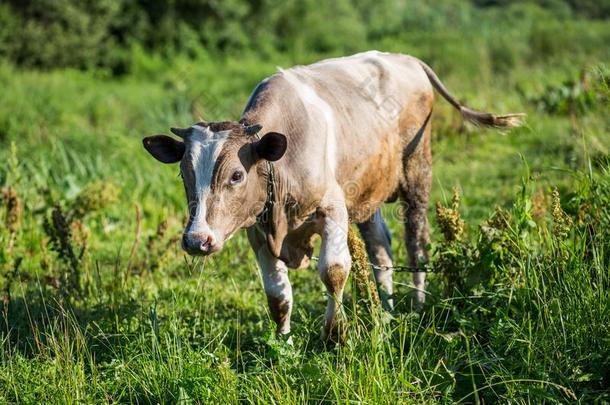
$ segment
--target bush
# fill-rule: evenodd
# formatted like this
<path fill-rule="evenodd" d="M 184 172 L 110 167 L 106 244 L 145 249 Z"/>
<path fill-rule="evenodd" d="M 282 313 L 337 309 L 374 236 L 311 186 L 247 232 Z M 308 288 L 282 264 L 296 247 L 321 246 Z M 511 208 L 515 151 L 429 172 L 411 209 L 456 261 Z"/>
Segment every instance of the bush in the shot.
<path fill-rule="evenodd" d="M 281 51 L 297 56 L 313 53 L 351 53 L 369 48 L 374 41 L 392 38 L 405 44 L 397 49 L 423 48 L 423 55 L 450 52 L 452 47 L 444 46 L 446 42 L 457 43 L 471 51 L 482 43 L 487 44 L 494 71 L 499 72 L 517 63 L 523 50 L 510 46 L 529 33 L 530 59 L 538 61 L 569 50 L 586 54 L 592 49 L 580 49 L 580 38 L 595 40 L 594 50 L 603 48 L 604 38 L 583 24 L 572 30 L 572 24 L 565 24 L 574 12 L 602 19 L 608 12 L 605 2 L 585 2 L 582 8 L 576 1 L 556 0 L 517 2 L 477 0 L 473 3 L 454 0 L 442 0 L 429 4 L 418 1 L 400 1 L 342 0 L 333 2 L 257 0 L 233 0 L 221 2 L 206 0 L 180 0 L 169 2 L 158 0 L 139 2 L 124 0 L 81 1 L 77 0 L 10 0 L 0 5 L 0 55 L 21 66 L 39 68 L 74 67 L 82 69 L 97 67 L 109 68 L 115 75 L 128 72 L 132 65 L 132 50 L 136 48 L 159 54 L 166 60 L 180 55 L 198 56 L 202 49 L 220 55 L 253 51 L 264 54 Z M 433 40 L 428 44 L 428 38 L 441 37 L 440 46 Z M 470 60 L 461 56 L 460 62 Z"/>

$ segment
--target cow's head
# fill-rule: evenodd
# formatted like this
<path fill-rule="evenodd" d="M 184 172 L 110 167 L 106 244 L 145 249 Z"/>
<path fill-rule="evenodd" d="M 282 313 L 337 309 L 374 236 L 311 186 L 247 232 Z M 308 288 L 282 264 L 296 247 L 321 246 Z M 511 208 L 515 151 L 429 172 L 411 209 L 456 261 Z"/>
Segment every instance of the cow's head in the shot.
<path fill-rule="evenodd" d="M 217 123 L 199 123 L 185 129 L 171 128 L 172 132 L 183 140 L 182 141 L 163 135 L 158 135 L 144 138 L 143 143 L 146 150 L 158 160 L 164 163 L 173 163 L 180 162 L 180 170 L 184 183 L 189 209 L 189 221 L 183 235 L 183 249 L 191 255 L 206 255 L 220 250 L 226 240 L 241 228 L 253 225 L 258 214 L 262 211 L 266 197 L 266 161 L 276 161 L 284 155 L 287 145 L 286 137 L 280 133 L 270 132 L 259 138 L 253 136 L 262 128 L 257 125 L 246 126 L 235 122 L 219 122 Z"/>

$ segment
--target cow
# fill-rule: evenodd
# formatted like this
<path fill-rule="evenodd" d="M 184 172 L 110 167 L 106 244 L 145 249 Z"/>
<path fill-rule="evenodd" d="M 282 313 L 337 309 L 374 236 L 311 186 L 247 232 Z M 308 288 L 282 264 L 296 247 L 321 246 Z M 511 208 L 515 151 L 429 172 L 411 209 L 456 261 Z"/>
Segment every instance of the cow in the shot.
<path fill-rule="evenodd" d="M 347 244 L 348 227 L 355 222 L 364 240 L 384 308 L 393 309 L 392 258 L 389 231 L 379 211 L 382 203 L 400 200 L 406 208 L 404 217 L 405 237 L 410 267 L 423 268 L 428 262 L 429 229 L 427 211 L 432 178 L 431 155 L 431 121 L 434 97 L 433 88 L 458 111 L 466 121 L 483 126 L 508 128 L 520 125 L 522 114 L 496 115 L 473 110 L 461 104 L 450 94 L 430 67 L 420 60 L 408 55 L 370 51 L 351 56 L 324 60 L 310 65 L 281 69 L 255 86 L 239 121 L 199 122 L 187 128 L 172 128 L 171 132 L 182 140 L 160 135 L 143 138 L 144 148 L 162 163 L 179 163 L 189 208 L 189 218 L 182 239 L 182 247 L 189 255 L 208 255 L 221 250 L 225 241 L 244 227 L 260 269 L 271 316 L 280 335 L 289 335 L 293 296 L 287 268 L 307 268 L 312 257 L 314 236 L 321 236 L 317 269 L 329 296 L 321 336 L 333 340 L 339 328 L 342 297 L 352 262 Z M 425 299 L 425 271 L 413 274 L 415 307 L 420 309 Z"/>

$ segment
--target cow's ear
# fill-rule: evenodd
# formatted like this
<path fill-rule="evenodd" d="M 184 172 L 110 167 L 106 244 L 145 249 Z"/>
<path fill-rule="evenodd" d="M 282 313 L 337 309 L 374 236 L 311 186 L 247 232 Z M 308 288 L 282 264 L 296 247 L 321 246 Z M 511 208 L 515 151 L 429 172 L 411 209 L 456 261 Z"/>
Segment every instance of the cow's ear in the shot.
<path fill-rule="evenodd" d="M 143 146 L 153 157 L 163 163 L 175 163 L 181 160 L 185 151 L 185 146 L 183 142 L 174 139 L 168 136 L 162 135 L 155 135 L 143 139 Z"/>
<path fill-rule="evenodd" d="M 260 158 L 270 161 L 276 161 L 283 157 L 287 148 L 287 140 L 285 135 L 275 132 L 268 132 L 258 141 L 254 145 L 255 151 Z"/>

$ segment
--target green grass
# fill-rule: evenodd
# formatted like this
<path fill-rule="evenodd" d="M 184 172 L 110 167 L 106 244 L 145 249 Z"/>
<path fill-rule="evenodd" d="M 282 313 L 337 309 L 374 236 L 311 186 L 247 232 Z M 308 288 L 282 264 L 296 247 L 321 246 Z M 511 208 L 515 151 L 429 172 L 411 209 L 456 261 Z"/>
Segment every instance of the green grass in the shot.
<path fill-rule="evenodd" d="M 0 401 L 25 403 L 178 402 L 254 402 L 261 403 L 342 402 L 389 403 L 476 402 L 610 402 L 610 313 L 609 234 L 610 178 L 607 160 L 610 143 L 607 99 L 575 117 L 549 114 L 536 108 L 527 95 L 542 95 L 546 85 L 559 86 L 564 79 L 577 77 L 582 65 L 518 64 L 496 77 L 491 66 L 482 62 L 480 77 L 454 69 L 438 73 L 453 91 L 474 107 L 499 112 L 526 111 L 528 116 L 526 127 L 505 134 L 461 126 L 455 113 L 439 98 L 435 112 L 433 201 L 449 202 L 454 187 L 462 194 L 460 212 L 468 231 L 458 243 L 445 242 L 430 206 L 435 261 L 445 274 L 430 276 L 428 305 L 421 316 L 409 311 L 410 275 L 396 274 L 397 310 L 391 315 L 368 314 L 349 288 L 346 309 L 350 322 L 347 343 L 331 350 L 318 339 L 326 298 L 315 268 L 291 272 L 295 298 L 292 343 L 275 340 L 256 263 L 243 233 L 229 242 L 221 253 L 203 260 L 185 257 L 177 242 L 187 212 L 177 168 L 156 163 L 141 149 L 141 137 L 166 131 L 170 125 L 189 125 L 201 116 L 207 119 L 237 119 L 252 87 L 276 68 L 317 59 L 312 55 L 296 60 L 281 55 L 275 60 L 253 57 L 178 59 L 170 65 L 142 55 L 134 75 L 115 80 L 100 73 L 71 71 L 23 72 L 7 64 L 0 65 L 0 161 L 0 183 L 15 190 L 22 205 L 20 220 L 10 223 L 7 202 L 0 207 L 0 262 L 3 311 L 0 317 Z M 43 225 L 56 205 L 76 222 L 70 242 L 77 257 L 85 243 L 83 256 L 73 264 L 53 244 Z M 556 186 L 561 191 L 563 207 L 574 222 L 566 236 L 557 232 L 562 217 L 552 217 L 551 189 Z M 393 235 L 397 263 L 406 263 L 402 226 L 386 207 Z M 495 232 L 490 240 L 478 227 L 494 214 L 496 205 L 510 213 L 510 220 L 485 223 Z"/>

